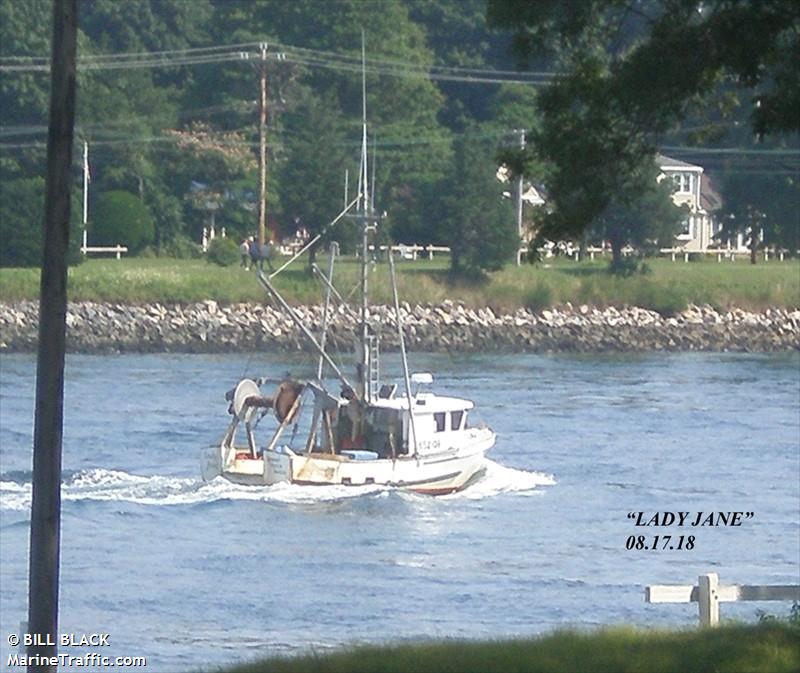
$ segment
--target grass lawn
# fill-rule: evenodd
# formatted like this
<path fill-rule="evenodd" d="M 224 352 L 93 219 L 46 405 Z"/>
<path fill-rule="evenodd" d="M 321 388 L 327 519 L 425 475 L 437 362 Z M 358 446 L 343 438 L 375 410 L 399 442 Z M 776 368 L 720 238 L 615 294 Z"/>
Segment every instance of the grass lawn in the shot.
<path fill-rule="evenodd" d="M 293 658 L 276 658 L 225 670 L 229 673 L 431 673 L 517 673 L 695 673 L 700 672 L 729 673 L 788 673 L 800 670 L 800 628 L 775 623 L 682 631 L 640 631 L 627 628 L 610 629 L 591 633 L 560 632 L 540 638 L 482 642 L 449 641 L 428 643 L 362 647 L 325 654 L 314 654 Z"/>
<path fill-rule="evenodd" d="M 448 275 L 448 258 L 441 256 L 433 260 L 402 261 L 397 263 L 400 296 L 411 303 L 438 303 L 445 299 L 460 300 L 473 307 L 489 306 L 499 312 L 525 307 L 538 310 L 554 304 L 635 305 L 669 313 L 683 309 L 688 303 L 708 303 L 720 309 L 733 306 L 758 310 L 767 306 L 800 307 L 800 261 L 768 261 L 753 266 L 743 259 L 734 262 L 709 260 L 686 263 L 662 258 L 648 261 L 651 273 L 624 278 L 607 274 L 607 261 L 581 262 L 559 259 L 540 265 L 508 266 L 481 283 L 452 281 Z M 123 259 L 91 259 L 69 270 L 69 294 L 71 301 L 98 301 L 128 303 L 184 303 L 213 299 L 222 303 L 257 302 L 265 298 L 252 273 L 238 266 L 220 267 L 201 260 L 179 260 L 164 258 L 131 258 Z M 305 260 L 299 260 L 275 278 L 278 287 L 292 304 L 321 302 L 322 290 L 319 282 L 305 272 Z M 38 298 L 39 269 L 4 268 L 0 270 L 0 302 Z M 358 265 L 355 259 L 345 258 L 336 263 L 335 282 L 345 296 L 357 290 Z M 380 263 L 370 277 L 371 294 L 376 303 L 391 303 L 391 290 L 385 263 Z M 324 257 L 319 259 L 320 268 L 327 268 Z"/>

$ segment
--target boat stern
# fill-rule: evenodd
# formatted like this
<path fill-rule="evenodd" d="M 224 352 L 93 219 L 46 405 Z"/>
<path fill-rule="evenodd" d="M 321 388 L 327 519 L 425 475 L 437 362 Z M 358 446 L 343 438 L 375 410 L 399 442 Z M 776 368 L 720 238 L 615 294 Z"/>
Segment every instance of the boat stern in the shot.
<path fill-rule="evenodd" d="M 207 482 L 212 480 L 222 474 L 222 454 L 220 446 L 213 446 L 204 450 L 201 455 L 201 471 L 202 479 Z"/>

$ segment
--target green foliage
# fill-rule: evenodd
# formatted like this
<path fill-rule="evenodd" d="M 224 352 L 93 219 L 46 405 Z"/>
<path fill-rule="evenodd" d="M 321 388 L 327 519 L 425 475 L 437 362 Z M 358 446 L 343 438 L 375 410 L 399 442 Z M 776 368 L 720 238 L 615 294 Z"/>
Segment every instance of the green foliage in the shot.
<path fill-rule="evenodd" d="M 739 104 L 748 107 L 754 129 L 760 134 L 797 131 L 800 126 L 799 108 L 800 71 L 787 65 L 795 61 L 799 46 L 800 4 L 756 0 L 709 0 L 699 9 L 698 3 L 657 0 L 647 3 L 646 11 L 631 11 L 630 2 L 607 0 L 570 4 L 568 12 L 558 0 L 524 3 L 514 0 L 489 0 L 487 15 L 491 26 L 514 30 L 516 51 L 527 60 L 544 51 L 555 52 L 565 68 L 565 74 L 541 92 L 539 99 L 540 125 L 532 135 L 529 152 L 550 165 L 548 182 L 554 213 L 548 224 L 552 238 L 576 237 L 601 215 L 654 149 L 654 144 L 696 107 L 698 100 L 710 97 L 716 82 L 725 77 L 745 88 Z"/>
<path fill-rule="evenodd" d="M 43 209 L 45 182 L 43 178 L 32 178 L 5 182 L 0 185 L 0 238 L 2 242 L 0 249 L 0 266 L 40 266 L 42 259 L 43 227 Z"/>
<path fill-rule="evenodd" d="M 630 277 L 635 275 L 640 272 L 640 262 L 637 256 L 621 256 L 617 259 L 612 259 L 609 265 L 609 271 L 613 274 L 622 277 Z"/>
<path fill-rule="evenodd" d="M 309 94 L 295 111 L 286 114 L 286 124 L 290 133 L 286 148 L 288 159 L 282 168 L 281 181 L 293 186 L 284 196 L 282 203 L 282 218 L 286 235 L 292 235 L 297 228 L 304 226 L 312 236 L 323 231 L 341 210 L 345 168 L 349 167 L 353 182 L 356 182 L 357 167 L 348 162 L 344 150 L 343 120 L 335 113 L 336 108 L 330 95 L 321 100 Z M 354 223 L 348 219 L 339 222 L 324 240 L 338 240 L 344 252 L 352 252 L 357 235 Z M 350 198 L 356 196 L 354 186 Z"/>
<path fill-rule="evenodd" d="M 549 259 L 544 266 L 506 266 L 502 271 L 490 273 L 485 283 L 453 283 L 447 272 L 448 258 L 438 254 L 434 260 L 400 261 L 397 266 L 400 295 L 412 302 L 439 303 L 446 299 L 459 300 L 474 308 L 489 306 L 498 312 L 513 311 L 524 306 L 571 303 L 604 306 L 634 305 L 661 310 L 693 304 L 710 304 L 720 309 L 734 306 L 758 310 L 773 307 L 800 308 L 800 261 L 770 262 L 756 267 L 738 262 L 685 264 L 662 258 L 648 261 L 652 273 L 622 278 L 608 273 L 606 260 L 579 263 L 566 259 Z M 232 303 L 262 301 L 263 292 L 249 273 L 236 264 L 210 274 L 207 260 L 180 260 L 164 257 L 124 257 L 120 260 L 91 258 L 79 267 L 70 269 L 69 292 L 73 301 L 152 302 L 185 302 L 209 299 Z M 294 304 L 318 303 L 322 292 L 316 279 L 304 271 L 304 260 L 298 260 L 275 279 L 278 289 Z M 0 268 L 0 302 L 38 298 L 39 279 L 35 269 Z M 353 287 L 358 283 L 360 266 L 355 258 L 344 258 L 337 262 L 336 277 L 340 287 Z M 386 274 L 379 272 L 371 279 L 371 293 L 377 303 L 391 304 L 392 295 Z"/>
<path fill-rule="evenodd" d="M 496 178 L 496 166 L 487 148 L 462 140 L 456 146 L 455 165 L 451 173 L 442 183 L 437 225 L 442 237 L 451 248 L 451 268 L 454 273 L 472 275 L 498 270 L 513 257 L 518 245 L 518 237 L 512 208 L 508 200 L 503 200 L 502 185 Z"/>
<path fill-rule="evenodd" d="M 525 298 L 525 308 L 535 312 L 547 308 L 553 304 L 553 297 L 554 295 L 552 287 L 546 282 L 538 282 Z"/>
<path fill-rule="evenodd" d="M 41 265 L 43 252 L 44 202 L 45 182 L 44 178 L 36 178 L 0 181 L 0 261 L 0 267 L 37 267 Z M 79 250 L 82 235 L 82 228 L 78 216 L 80 206 L 73 195 L 70 221 L 70 244 L 68 254 L 68 262 L 73 265 L 78 264 L 84 260 Z"/>
<path fill-rule="evenodd" d="M 575 239 L 610 207 L 666 131 L 689 113 L 697 116 L 671 145 L 690 145 L 695 137 L 722 143 L 721 122 L 735 120 L 743 130 L 752 111 L 759 132 L 796 128 L 798 3 L 746 0 L 708 0 L 698 12 L 696 2 L 605 0 L 586 2 L 491 0 L 487 11 L 494 24 L 513 30 L 527 57 L 539 46 L 549 49 L 547 56 L 527 61 L 538 70 L 566 73 L 552 88 L 484 82 L 483 76 L 440 66 L 508 71 L 517 68 L 507 48 L 508 34 L 485 26 L 486 0 L 331 0 L 192 0 L 93 0 L 80 5 L 79 52 L 82 58 L 115 53 L 162 52 L 159 67 L 79 68 L 75 145 L 89 141 L 93 199 L 99 193 L 120 190 L 137 195 L 153 217 L 155 248 L 165 250 L 177 236 L 197 241 L 211 214 L 233 235 L 252 234 L 256 223 L 258 131 L 258 77 L 252 60 L 161 67 L 178 56 L 169 51 L 269 41 L 272 56 L 287 45 L 288 61 L 268 61 L 267 205 L 268 227 L 291 236 L 298 218 L 314 231 L 341 210 L 343 172 L 349 168 L 354 194 L 361 114 L 361 75 L 341 59 L 359 56 L 362 27 L 366 35 L 368 118 L 377 161 L 375 208 L 388 213 L 379 235 L 410 243 L 445 243 L 449 232 L 437 225 L 444 176 L 454 173 L 454 140 L 491 143 L 510 167 L 545 185 L 555 208 L 544 232 Z M 0 83 L 3 131 L 0 178 L 2 185 L 43 175 L 50 79 L 44 71 L 4 71 Z M 721 185 L 726 201 L 743 197 L 764 219 L 766 240 L 795 250 L 800 244 L 796 215 L 797 185 L 788 163 L 784 172 L 738 174 L 761 184 L 757 190 Z M 0 57 L 48 57 L 50 0 L 0 1 Z M 355 234 L 344 220 L 335 233 L 347 250 Z M 519 153 L 519 128 L 527 129 L 530 152 Z M 79 188 L 80 172 L 76 155 L 74 187 Z"/>
<path fill-rule="evenodd" d="M 797 212 L 797 205 L 800 201 L 800 181 L 796 175 L 748 174 L 731 172 L 725 176 L 721 186 L 724 205 L 720 217 L 723 227 L 720 237 L 723 242 L 741 232 L 747 234 L 754 228 L 764 233 L 764 243 L 793 251 L 800 248 L 800 219 Z"/>
<path fill-rule="evenodd" d="M 220 266 L 232 266 L 238 263 L 240 259 L 239 247 L 234 238 L 226 237 L 227 238 L 216 237 L 209 245 L 207 256 L 208 261 L 216 264 Z"/>
<path fill-rule="evenodd" d="M 118 244 L 127 246 L 130 253 L 134 254 L 153 241 L 155 232 L 153 220 L 148 209 L 141 200 L 129 192 L 115 190 L 101 193 L 95 201 L 90 231 L 93 245 L 109 246 Z"/>
<path fill-rule="evenodd" d="M 789 673 L 800 668 L 800 634 L 797 629 L 776 624 L 673 631 L 641 630 L 618 627 L 592 632 L 560 631 L 549 635 L 525 639 L 485 641 L 441 641 L 358 647 L 324 654 L 315 653 L 289 658 L 274 658 L 228 669 L 229 673 L 290 673 L 312 671 L 331 673 L 389 673 L 411 671 L 422 673 L 449 671 L 472 673 L 491 671 L 527 671 L 545 673 L 615 671 L 621 673 L 674 673 L 678 671 L 712 671 L 723 673 L 747 671 L 751 673 Z"/>
<path fill-rule="evenodd" d="M 785 624 L 796 629 L 800 629 L 800 603 L 796 601 L 792 605 L 789 614 L 785 617 L 766 612 L 762 610 L 757 610 L 756 614 L 760 623 L 773 624 Z"/>
<path fill-rule="evenodd" d="M 672 190 L 669 179 L 657 181 L 658 171 L 654 163 L 648 161 L 642 168 L 631 175 L 624 186 L 620 185 L 607 207 L 595 220 L 592 227 L 592 235 L 610 241 L 613 253 L 611 268 L 616 273 L 625 273 L 628 263 L 622 258 L 622 249 L 628 243 L 646 252 L 670 245 L 679 230 L 684 211 L 675 205 L 672 199 Z"/>
<path fill-rule="evenodd" d="M 200 245 L 195 243 L 185 236 L 176 236 L 158 249 L 160 255 L 177 259 L 197 259 L 201 258 L 203 253 Z"/>

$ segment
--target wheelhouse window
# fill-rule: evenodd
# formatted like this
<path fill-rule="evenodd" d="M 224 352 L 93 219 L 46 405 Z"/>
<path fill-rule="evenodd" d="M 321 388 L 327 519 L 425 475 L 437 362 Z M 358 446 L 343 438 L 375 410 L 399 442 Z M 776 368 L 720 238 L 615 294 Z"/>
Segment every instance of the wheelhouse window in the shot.
<path fill-rule="evenodd" d="M 458 411 L 453 411 L 451 414 L 451 430 L 457 431 L 461 429 L 464 415 L 463 409 Z"/>
<path fill-rule="evenodd" d="M 436 428 L 436 432 L 443 432 L 446 427 L 446 412 L 435 412 L 433 415 Z"/>

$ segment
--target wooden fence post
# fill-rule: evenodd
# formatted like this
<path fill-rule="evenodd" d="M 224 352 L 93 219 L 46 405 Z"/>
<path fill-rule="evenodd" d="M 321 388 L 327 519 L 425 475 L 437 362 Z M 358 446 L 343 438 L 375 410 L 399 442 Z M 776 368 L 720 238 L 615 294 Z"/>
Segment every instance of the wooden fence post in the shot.
<path fill-rule="evenodd" d="M 719 578 L 717 573 L 709 573 L 698 576 L 698 587 L 699 619 L 701 626 L 719 626 Z"/>
<path fill-rule="evenodd" d="M 650 585 L 645 588 L 645 601 L 649 603 L 682 603 L 697 602 L 699 609 L 699 622 L 701 626 L 719 626 L 719 603 L 741 601 L 772 601 L 783 600 L 800 601 L 800 585 L 720 585 L 718 573 L 710 573 L 698 576 L 698 586 L 682 585 Z"/>

